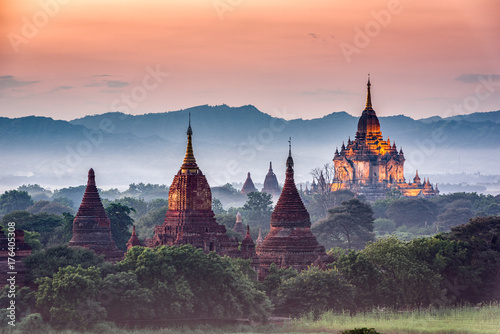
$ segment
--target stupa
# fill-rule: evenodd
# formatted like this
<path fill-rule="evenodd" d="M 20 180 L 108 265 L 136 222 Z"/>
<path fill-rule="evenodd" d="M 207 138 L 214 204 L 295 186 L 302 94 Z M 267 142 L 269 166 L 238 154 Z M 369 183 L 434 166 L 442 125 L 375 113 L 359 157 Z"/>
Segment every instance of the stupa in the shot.
<path fill-rule="evenodd" d="M 246 195 L 252 192 L 256 192 L 258 191 L 255 186 L 251 178 L 250 172 L 247 173 L 247 178 L 242 187 L 241 192 L 242 194 Z"/>
<path fill-rule="evenodd" d="M 325 263 L 330 262 L 330 258 L 326 253 L 324 247 L 318 244 L 316 237 L 312 234 L 310 217 L 301 199 L 296 187 L 294 180 L 294 164 L 291 153 L 291 142 L 289 149 L 289 154 L 286 164 L 286 178 L 282 191 L 275 208 L 271 216 L 270 228 L 270 232 L 264 239 L 261 245 L 256 247 L 256 251 L 260 261 L 259 279 L 263 279 L 268 274 L 270 265 L 274 263 L 279 267 L 292 267 L 300 271 L 305 269 L 319 259 L 321 263 Z"/>
<path fill-rule="evenodd" d="M 76 216 L 73 222 L 73 236 L 69 243 L 69 247 L 81 247 L 90 249 L 99 255 L 103 255 L 107 261 L 116 262 L 123 258 L 124 253 L 117 248 L 115 243 L 112 239 L 111 234 L 111 223 L 104 209 L 96 186 L 94 170 L 91 168 L 88 173 L 88 180 L 85 192 L 80 206 Z"/>
<path fill-rule="evenodd" d="M 281 192 L 277 178 L 272 168 L 272 162 L 270 162 L 269 167 L 268 173 L 266 175 L 263 186 L 262 191 L 263 192 L 270 194 L 275 198 L 279 196 Z"/>

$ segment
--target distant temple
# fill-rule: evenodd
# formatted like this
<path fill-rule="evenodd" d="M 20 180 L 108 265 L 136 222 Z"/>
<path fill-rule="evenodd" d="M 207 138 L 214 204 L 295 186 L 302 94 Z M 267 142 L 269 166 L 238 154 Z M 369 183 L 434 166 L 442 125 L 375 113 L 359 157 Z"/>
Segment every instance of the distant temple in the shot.
<path fill-rule="evenodd" d="M 277 178 L 273 171 L 272 166 L 272 162 L 270 162 L 269 169 L 269 170 L 265 178 L 264 183 L 262 190 L 262 192 L 264 192 L 270 194 L 275 198 L 279 196 L 281 192 Z"/>
<path fill-rule="evenodd" d="M 387 191 L 391 189 L 397 189 L 405 196 L 415 196 L 428 197 L 437 196 L 439 192 L 428 180 L 421 183 L 417 173 L 413 183 L 406 183 L 404 176 L 404 165 L 405 159 L 402 147 L 398 152 L 395 142 L 391 143 L 389 139 L 385 140 L 382 135 L 378 118 L 372 107 L 370 87 L 372 86 L 368 78 L 367 89 L 367 97 L 366 106 L 358 122 L 357 132 L 354 140 L 348 139 L 347 146 L 343 143 L 340 152 L 336 149 L 333 160 L 334 164 L 335 176 L 331 186 L 331 191 L 336 191 L 346 189 L 366 196 L 370 201 L 385 197 Z"/>
<path fill-rule="evenodd" d="M 226 255 L 232 257 L 255 258 L 255 244 L 252 248 L 253 241 L 244 239 L 244 246 L 239 249 L 240 245 L 237 240 L 227 236 L 225 226 L 217 224 L 212 208 L 212 199 L 211 190 L 204 175 L 197 165 L 192 146 L 192 131 L 190 121 L 187 132 L 187 147 L 185 157 L 179 172 L 175 176 L 169 189 L 168 208 L 163 225 L 155 226 L 154 237 L 148 242 L 150 247 L 190 244 L 207 252 L 213 251 L 220 255 Z"/>
<path fill-rule="evenodd" d="M 97 255 L 103 255 L 107 261 L 115 262 L 123 259 L 124 253 L 117 248 L 115 243 L 112 239 L 111 234 L 111 224 L 102 204 L 96 185 L 94 170 L 91 168 L 88 173 L 88 180 L 86 189 L 80 206 L 76 216 L 73 222 L 73 236 L 69 243 L 69 247 L 81 247 L 93 250 Z"/>
<path fill-rule="evenodd" d="M 234 232 L 239 234 L 242 239 L 245 236 L 246 230 L 244 226 L 243 226 L 241 213 L 239 211 L 236 216 L 236 222 L 234 228 L 233 226 L 233 230 Z"/>
<path fill-rule="evenodd" d="M 143 244 L 138 237 L 136 233 L 135 226 L 134 224 L 132 234 L 126 245 L 127 245 L 127 251 L 133 247 L 136 246 L 143 246 Z"/>
<path fill-rule="evenodd" d="M 256 192 L 258 191 L 255 186 L 251 178 L 250 173 L 251 172 L 248 172 L 246 181 L 245 182 L 241 190 L 241 193 L 245 195 L 246 195 L 252 192 Z"/>
<path fill-rule="evenodd" d="M 280 268 L 292 267 L 300 271 L 313 264 L 329 262 L 329 257 L 326 253 L 324 247 L 318 244 L 316 237 L 312 234 L 310 217 L 301 199 L 296 187 L 294 180 L 294 166 L 290 146 L 289 154 L 286 164 L 286 179 L 281 194 L 271 217 L 270 227 L 271 227 L 269 234 L 265 237 L 261 245 L 257 246 L 257 253 L 260 262 L 259 273 L 259 279 L 263 279 L 268 274 L 270 265 L 274 263 Z"/>

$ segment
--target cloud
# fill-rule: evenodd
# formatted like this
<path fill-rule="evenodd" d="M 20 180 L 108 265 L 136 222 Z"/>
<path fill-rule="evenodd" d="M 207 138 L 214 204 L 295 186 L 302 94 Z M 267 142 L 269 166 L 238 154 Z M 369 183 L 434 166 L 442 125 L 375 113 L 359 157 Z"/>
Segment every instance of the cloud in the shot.
<path fill-rule="evenodd" d="M 92 77 L 108 77 L 111 75 L 105 74 L 100 74 L 96 75 L 92 75 Z"/>
<path fill-rule="evenodd" d="M 101 87 L 105 85 L 106 84 L 101 82 L 99 83 L 94 83 L 85 85 L 85 87 Z"/>
<path fill-rule="evenodd" d="M 67 90 L 75 88 L 76 87 L 70 86 L 61 86 L 57 87 L 50 91 L 53 92 L 57 92 L 63 90 Z"/>
<path fill-rule="evenodd" d="M 4 76 L 0 76 L 0 90 L 5 89 L 13 88 L 22 87 L 39 82 L 40 81 L 20 81 L 15 79 L 14 76 L 8 75 Z"/>
<path fill-rule="evenodd" d="M 106 83 L 107 87 L 114 88 L 124 87 L 129 85 L 129 83 L 128 82 L 113 80 L 108 80 L 110 81 L 106 81 Z"/>
<path fill-rule="evenodd" d="M 310 91 L 302 91 L 301 94 L 304 95 L 330 95 L 334 96 L 345 95 L 359 95 L 359 94 L 347 91 L 344 91 L 340 89 L 333 90 L 321 89 L 316 89 L 318 90 Z"/>
<path fill-rule="evenodd" d="M 96 82 L 89 84 L 85 85 L 85 87 L 100 87 L 119 88 L 124 87 L 129 85 L 129 83 L 127 82 L 115 80 L 101 80 L 100 82 Z"/>
<path fill-rule="evenodd" d="M 499 81 L 500 79 L 500 75 L 498 74 L 461 74 L 461 75 L 455 78 L 454 80 L 459 81 L 465 83 L 478 83 L 480 78 L 482 77 L 486 79 L 487 78 L 493 81 Z"/>

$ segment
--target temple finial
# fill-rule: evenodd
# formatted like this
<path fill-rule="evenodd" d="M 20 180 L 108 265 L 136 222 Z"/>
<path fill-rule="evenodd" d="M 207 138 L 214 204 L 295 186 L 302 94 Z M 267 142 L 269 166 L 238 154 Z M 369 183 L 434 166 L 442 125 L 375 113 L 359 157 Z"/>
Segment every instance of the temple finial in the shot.
<path fill-rule="evenodd" d="M 194 155 L 192 144 L 192 135 L 193 133 L 190 122 L 190 112 L 189 114 L 189 120 L 187 132 L 187 143 L 186 154 L 181 168 L 183 171 L 190 170 L 192 172 L 198 169 Z"/>
<path fill-rule="evenodd" d="M 289 155 L 287 159 L 286 166 L 287 164 L 287 167 L 293 168 L 294 165 L 291 153 L 291 136 L 289 139 Z"/>
<path fill-rule="evenodd" d="M 371 95 L 371 89 L 370 74 L 368 74 L 367 90 L 367 94 L 366 109 L 371 108 L 372 108 Z"/>
<path fill-rule="evenodd" d="M 190 112 L 189 113 L 189 123 L 187 133 L 187 135 L 192 135 L 193 132 L 192 131 L 190 121 L 191 121 Z"/>

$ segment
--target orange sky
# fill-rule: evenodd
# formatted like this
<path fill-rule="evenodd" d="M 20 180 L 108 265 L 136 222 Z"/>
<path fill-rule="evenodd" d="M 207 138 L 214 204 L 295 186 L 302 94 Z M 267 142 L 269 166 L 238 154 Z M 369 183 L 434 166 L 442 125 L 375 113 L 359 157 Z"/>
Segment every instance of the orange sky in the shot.
<path fill-rule="evenodd" d="M 282 0 L 141 0 L 3 0 L 0 5 L 0 116 L 14 117 L 41 115 L 63 120 L 117 110 L 135 114 L 175 110 L 203 104 L 254 105 L 262 111 L 277 116 L 285 109 L 287 118 L 316 118 L 332 112 L 344 110 L 358 116 L 364 107 L 366 75 L 371 72 L 374 108 L 380 116 L 405 114 L 415 118 L 500 109 L 500 3 L 496 0 L 412 1 L 408 0 L 364 1 L 312 0 L 308 1 Z M 150 78 L 147 68 L 166 73 L 157 82 Z M 346 57 L 341 48 L 346 47 L 357 51 Z M 123 94 L 135 96 L 130 103 L 124 102 Z M 369 34 L 368 39 L 359 40 L 359 31 Z M 374 13 L 384 18 L 384 22 L 377 21 Z"/>

